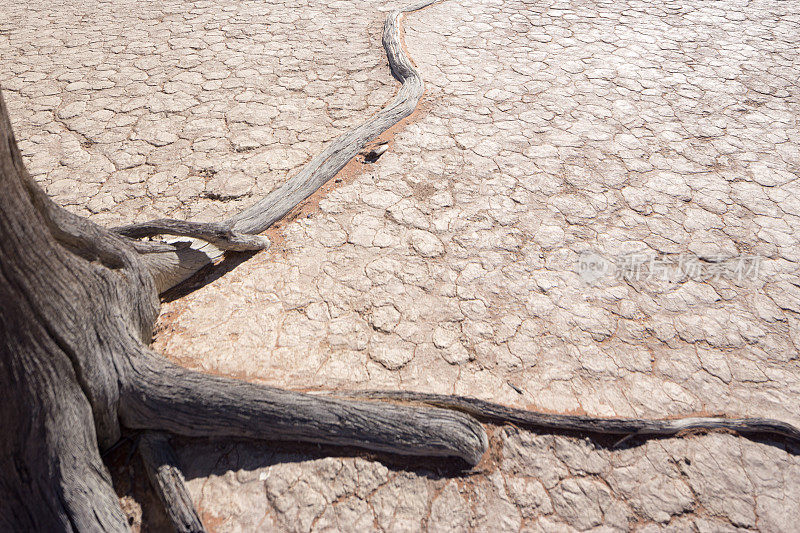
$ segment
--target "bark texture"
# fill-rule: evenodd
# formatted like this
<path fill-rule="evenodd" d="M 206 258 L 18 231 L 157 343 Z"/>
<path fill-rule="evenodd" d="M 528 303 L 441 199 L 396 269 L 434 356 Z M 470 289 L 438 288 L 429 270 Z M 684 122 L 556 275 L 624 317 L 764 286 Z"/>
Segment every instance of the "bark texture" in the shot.
<path fill-rule="evenodd" d="M 158 295 L 226 250 L 253 250 L 268 246 L 268 241 L 258 235 L 330 179 L 371 140 L 413 111 L 425 87 L 403 50 L 399 27 L 401 10 L 388 15 L 383 38 L 392 72 L 402 85 L 392 103 L 368 121 L 339 137 L 302 171 L 250 209 L 217 225 L 163 220 L 109 230 L 54 205 L 26 172 L 11 127 L 5 104 L 0 94 L 0 386 L 5 394 L 0 406 L 0 531 L 126 531 L 128 527 L 100 452 L 119 440 L 122 428 L 144 431 L 141 452 L 147 471 L 177 531 L 200 531 L 203 527 L 189 500 L 176 462 L 163 433 L 194 437 L 226 437 L 298 441 L 347 446 L 413 456 L 456 457 L 474 466 L 488 448 L 487 434 L 476 418 L 554 428 L 625 435 L 670 434 L 689 428 L 721 428 L 798 438 L 798 429 L 773 420 L 710 418 L 663 421 L 625 420 L 539 414 L 465 398 L 397 392 L 366 393 L 347 398 L 293 392 L 195 372 L 176 366 L 152 351 L 149 346 L 159 307 Z M 199 248 L 134 240 L 158 234 L 189 236 L 207 242 Z M 404 10 L 411 11 L 433 3 L 427 1 Z"/>
<path fill-rule="evenodd" d="M 163 504 L 175 532 L 180 533 L 201 533 L 206 531 L 189 495 L 183 475 L 178 465 L 177 459 L 166 434 L 153 432 L 146 432 L 141 438 L 138 444 L 138 450 L 144 464 L 150 482 Z"/>
<path fill-rule="evenodd" d="M 465 414 L 438 409 L 377 405 L 367 402 L 325 399 L 192 372 L 170 364 L 148 348 L 158 310 L 158 294 L 208 263 L 208 255 L 183 247 L 138 242 L 131 239 L 161 233 L 199 237 L 222 249 L 259 249 L 269 245 L 265 238 L 246 234 L 270 225 L 331 177 L 373 137 L 414 110 L 422 85 L 409 62 L 400 58 L 404 78 L 411 78 L 388 111 L 334 144 L 313 166 L 325 168 L 289 182 L 285 197 L 265 216 L 251 210 L 242 223 L 200 224 L 162 220 L 108 231 L 53 204 L 27 173 L 13 135 L 5 103 L 0 95 L 0 345 L 0 384 L 7 395 L 0 408 L 4 436 L 0 444 L 0 530 L 125 531 L 128 527 L 99 451 L 119 440 L 121 424 L 133 429 L 158 430 L 188 436 L 247 437 L 276 440 L 296 440 L 352 446 L 403 454 L 460 457 L 474 465 L 488 446 L 482 425 Z M 159 470 L 159 461 L 165 461 L 163 448 L 146 438 L 144 452 L 173 521 L 194 528 L 183 509 L 186 500 L 170 470 Z M 401 53 L 396 11 L 387 26 L 389 48 Z"/>
<path fill-rule="evenodd" d="M 100 456 L 99 446 L 110 445 L 120 437 L 115 409 L 120 389 L 113 369 L 115 352 L 125 342 L 141 342 L 150 335 L 145 323 L 154 320 L 157 301 L 149 279 L 135 268 L 133 247 L 87 223 L 83 224 L 62 212 L 38 190 L 25 169 L 10 127 L 5 103 L 0 96 L 0 300 L 2 304 L 0 315 L 0 386 L 5 391 L 0 407 L 0 424 L 4 433 L 0 446 L 0 531 L 126 531 L 127 523 L 110 483 L 110 476 Z M 123 304 L 131 304 L 126 322 L 120 322 L 113 318 Z M 151 298 L 129 298 L 134 292 L 146 296 L 149 287 Z"/>

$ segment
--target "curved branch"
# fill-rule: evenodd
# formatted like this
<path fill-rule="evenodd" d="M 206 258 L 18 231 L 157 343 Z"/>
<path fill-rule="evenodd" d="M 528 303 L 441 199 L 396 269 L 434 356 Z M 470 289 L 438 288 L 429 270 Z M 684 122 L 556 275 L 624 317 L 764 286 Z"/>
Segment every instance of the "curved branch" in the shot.
<path fill-rule="evenodd" d="M 412 113 L 416 107 L 424 91 L 424 82 L 403 49 L 400 24 L 401 15 L 427 7 L 438 0 L 427 0 L 415 5 L 391 12 L 386 18 L 383 35 L 383 43 L 392 74 L 402 85 L 396 96 L 387 106 L 361 125 L 341 135 L 322 152 L 315 157 L 297 174 L 253 206 L 227 220 L 236 231 L 247 233 L 260 233 L 280 219 L 334 176 L 373 139 Z"/>
<path fill-rule="evenodd" d="M 175 365 L 152 354 L 144 354 L 132 361 L 129 384 L 122 393 L 119 412 L 122 423 L 129 428 L 162 431 L 190 437 L 239 437 L 266 440 L 287 440 L 356 447 L 404 455 L 440 457 L 460 457 L 471 465 L 477 464 L 488 446 L 488 440 L 482 426 L 470 416 L 438 408 L 377 405 L 373 403 L 323 398 L 191 371 Z"/>
<path fill-rule="evenodd" d="M 240 239 L 244 233 L 254 235 L 264 231 L 278 221 L 332 178 L 371 141 L 406 117 L 413 113 L 424 91 L 424 82 L 403 48 L 400 21 L 402 14 L 419 10 L 433 4 L 439 0 L 425 0 L 417 4 L 389 13 L 385 21 L 382 41 L 393 76 L 403 85 L 389 104 L 367 121 L 339 136 L 299 172 L 254 205 L 222 222 L 219 227 L 231 229 Z M 186 279 L 199 269 L 219 258 L 223 250 L 236 248 L 221 246 L 200 229 L 203 224 L 163 219 L 117 229 L 127 235 L 151 235 L 161 233 L 196 237 L 215 244 L 217 248 L 207 249 L 207 258 L 203 261 L 177 261 L 173 258 L 160 262 L 160 270 L 156 270 L 156 276 L 169 281 L 170 285 L 159 290 L 165 290 Z M 184 227 L 185 233 L 174 233 L 175 228 Z M 169 271 L 165 264 L 174 264 L 175 271 Z"/>
<path fill-rule="evenodd" d="M 800 429 L 786 422 L 768 418 L 686 417 L 668 419 L 612 418 L 544 413 L 509 407 L 469 397 L 400 391 L 365 391 L 361 392 L 325 392 L 326 396 L 348 398 L 420 403 L 467 413 L 479 419 L 495 422 L 508 422 L 521 426 L 594 433 L 634 436 L 667 436 L 690 430 L 707 429 L 721 429 L 748 435 L 758 434 L 784 437 L 800 443 Z"/>

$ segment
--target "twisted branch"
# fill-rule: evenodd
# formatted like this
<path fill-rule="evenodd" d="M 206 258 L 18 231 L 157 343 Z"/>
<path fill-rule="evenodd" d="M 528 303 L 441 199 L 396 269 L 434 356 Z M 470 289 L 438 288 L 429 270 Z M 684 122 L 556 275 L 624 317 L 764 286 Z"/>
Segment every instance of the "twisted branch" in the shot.
<path fill-rule="evenodd" d="M 139 238 L 164 235 L 184 236 L 203 240 L 215 246 L 221 250 L 240 251 L 255 251 L 269 248 L 270 244 L 269 238 L 236 232 L 231 229 L 230 225 L 222 223 L 205 223 L 185 221 L 170 219 L 158 219 L 147 222 L 111 228 L 118 234 L 132 238 Z"/>

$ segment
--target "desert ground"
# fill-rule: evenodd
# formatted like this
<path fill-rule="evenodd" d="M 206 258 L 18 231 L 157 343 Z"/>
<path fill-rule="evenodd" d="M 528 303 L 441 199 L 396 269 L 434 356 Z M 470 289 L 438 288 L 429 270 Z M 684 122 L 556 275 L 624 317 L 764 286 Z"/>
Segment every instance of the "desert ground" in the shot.
<path fill-rule="evenodd" d="M 798 231 L 800 227 L 800 3 L 771 0 L 598 1 L 445 0 L 404 18 L 406 48 L 428 86 L 417 113 L 383 136 L 390 148 L 374 163 L 354 161 L 338 178 L 270 232 L 273 248 L 232 264 L 164 304 L 155 349 L 191 368 L 299 390 L 399 389 L 459 394 L 542 411 L 610 416 L 666 417 L 702 413 L 772 417 L 800 426 L 800 289 Z M 0 9 L 0 80 L 28 168 L 55 201 L 101 224 L 114 225 L 164 217 L 211 221 L 240 212 L 297 171 L 335 137 L 379 110 L 397 90 L 380 43 L 383 19 L 398 1 L 163 0 L 25 0 Z M 464 473 L 443 462 L 402 460 L 345 450 L 304 446 L 181 441 L 177 447 L 191 494 L 208 528 L 220 532 L 255 531 L 792 531 L 800 521 L 800 456 L 797 446 L 718 432 L 627 443 L 583 435 L 539 433 L 507 425 L 491 428 L 491 449 L 477 469 Z M 140 491 L 124 489 L 137 474 L 135 461 L 115 472 L 133 527 L 157 531 L 159 518 Z M 598 260 L 601 271 L 586 271 L 587 258 Z"/>

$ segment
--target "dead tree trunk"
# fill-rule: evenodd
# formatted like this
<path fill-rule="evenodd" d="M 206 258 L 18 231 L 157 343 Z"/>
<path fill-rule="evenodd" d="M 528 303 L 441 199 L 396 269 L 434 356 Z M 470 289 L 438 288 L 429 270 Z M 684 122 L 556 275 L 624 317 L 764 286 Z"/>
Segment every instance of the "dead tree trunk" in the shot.
<path fill-rule="evenodd" d="M 159 307 L 158 294 L 209 261 L 206 255 L 183 248 L 134 240 L 141 236 L 159 233 L 195 236 L 224 249 L 261 249 L 269 243 L 256 236 L 338 172 L 371 139 L 412 112 L 422 93 L 422 83 L 399 42 L 399 11 L 389 15 L 383 37 L 393 74 L 404 84 L 394 101 L 373 118 L 339 138 L 287 184 L 248 211 L 218 225 L 160 220 L 110 231 L 56 206 L 34 182 L 24 167 L 11 127 L 5 103 L 0 94 L 0 388 L 3 392 L 0 411 L 0 531 L 126 531 L 128 526 L 99 452 L 119 440 L 122 428 L 169 433 L 190 437 L 239 437 L 270 440 L 291 440 L 350 446 L 399 454 L 457 457 L 474 466 L 487 448 L 486 432 L 473 416 L 539 426 L 622 434 L 672 434 L 686 427 L 673 421 L 627 421 L 535 414 L 462 398 L 400 393 L 374 393 L 347 399 L 297 393 L 186 370 L 153 353 L 149 346 Z M 146 439 L 143 455 L 153 482 L 168 507 L 177 530 L 200 529 L 164 438 Z M 692 419 L 691 427 L 720 427 L 743 431 L 770 432 L 797 438 L 798 429 L 770 420 Z"/>
<path fill-rule="evenodd" d="M 9 124 L 6 106 L 0 96 L 0 337 L 2 341 L 0 382 L 5 398 L 0 407 L 4 437 L 0 443 L 0 529 L 27 530 L 127 530 L 127 526 L 99 451 L 118 440 L 121 427 L 158 430 L 187 436 L 246 437 L 273 440 L 298 440 L 361 447 L 395 453 L 460 457 L 474 465 L 486 448 L 486 436 L 479 423 L 466 415 L 442 409 L 404 407 L 315 397 L 192 372 L 169 363 L 148 348 L 159 305 L 156 284 L 143 256 L 160 252 L 99 227 L 54 205 L 26 173 Z"/>

